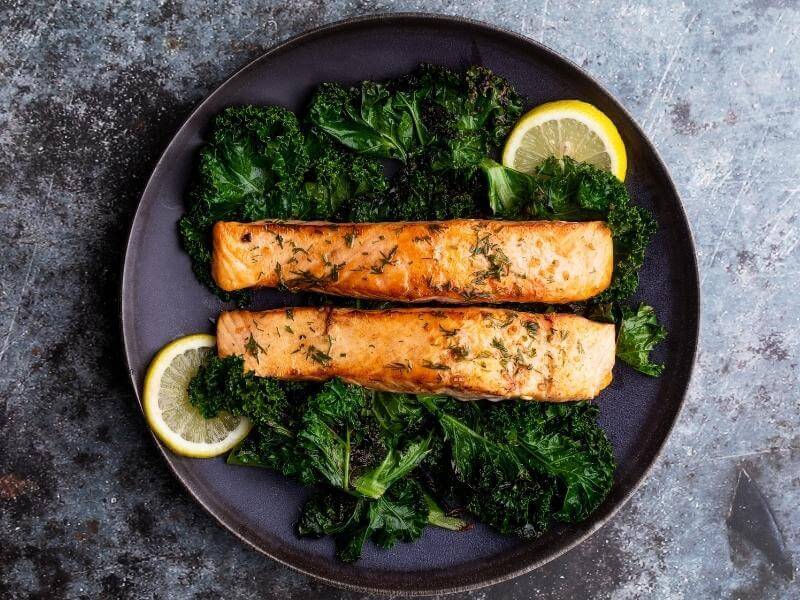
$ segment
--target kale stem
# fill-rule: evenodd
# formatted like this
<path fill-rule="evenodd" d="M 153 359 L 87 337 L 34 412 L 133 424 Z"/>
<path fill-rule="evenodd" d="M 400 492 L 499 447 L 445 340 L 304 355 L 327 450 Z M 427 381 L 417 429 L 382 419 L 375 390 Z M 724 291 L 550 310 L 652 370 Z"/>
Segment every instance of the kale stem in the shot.
<path fill-rule="evenodd" d="M 346 492 L 349 487 L 350 454 L 350 430 L 349 427 L 346 431 L 345 445 L 344 449 L 345 455 L 344 460 L 344 464 L 343 487 Z"/>

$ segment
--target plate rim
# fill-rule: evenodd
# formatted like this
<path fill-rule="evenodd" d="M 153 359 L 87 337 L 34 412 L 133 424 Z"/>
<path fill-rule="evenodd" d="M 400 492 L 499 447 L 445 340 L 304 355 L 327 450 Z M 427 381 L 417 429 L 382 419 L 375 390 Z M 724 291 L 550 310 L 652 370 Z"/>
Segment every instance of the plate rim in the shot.
<path fill-rule="evenodd" d="M 681 415 L 694 376 L 702 317 L 700 278 L 694 234 L 683 203 L 667 166 L 656 147 L 636 120 L 620 101 L 595 78 L 578 64 L 537 40 L 484 21 L 449 14 L 413 12 L 391 12 L 345 18 L 305 30 L 271 46 L 224 79 L 194 107 L 171 136 L 151 170 L 146 184 L 138 199 L 127 233 L 122 260 L 118 309 L 121 341 L 125 363 L 139 410 L 144 415 L 142 402 L 130 360 L 131 352 L 128 333 L 133 317 L 130 303 L 131 285 L 128 280 L 133 235 L 141 215 L 142 202 L 151 192 L 155 173 L 159 170 L 172 143 L 201 110 L 234 79 L 267 58 L 301 44 L 307 40 L 353 27 L 391 22 L 438 23 L 478 29 L 536 49 L 555 61 L 563 61 L 579 72 L 600 91 L 613 106 L 624 115 L 651 152 L 657 167 L 662 171 L 669 190 L 678 202 L 672 208 L 686 227 L 690 263 L 688 289 L 692 296 L 687 300 L 693 307 L 695 326 L 691 332 L 694 342 L 686 351 L 691 352 L 686 368 L 686 381 L 671 420 L 666 429 L 663 438 L 655 450 L 652 460 L 607 514 L 574 540 L 556 549 L 545 557 L 473 583 L 443 587 L 416 587 L 412 589 L 400 589 L 357 584 L 336 579 L 292 563 L 270 552 L 247 538 L 217 515 L 209 504 L 198 496 L 190 483 L 178 471 L 169 452 L 148 427 L 152 439 L 170 470 L 192 499 L 202 507 L 216 522 L 246 545 L 261 554 L 297 572 L 340 589 L 385 595 L 401 593 L 412 596 L 458 593 L 488 587 L 529 573 L 576 548 L 614 518 L 649 477 L 661 458 L 665 447 Z"/>

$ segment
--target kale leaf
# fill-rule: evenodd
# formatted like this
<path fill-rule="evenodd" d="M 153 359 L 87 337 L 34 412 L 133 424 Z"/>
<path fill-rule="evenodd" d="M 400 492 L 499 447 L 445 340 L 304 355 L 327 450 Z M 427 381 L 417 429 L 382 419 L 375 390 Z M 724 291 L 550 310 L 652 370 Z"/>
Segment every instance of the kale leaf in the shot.
<path fill-rule="evenodd" d="M 190 384 L 189 399 L 208 418 L 224 412 L 249 417 L 255 425 L 250 436 L 227 457 L 230 464 L 268 468 L 321 488 L 303 507 L 295 528 L 300 536 L 333 535 L 341 560 L 356 561 L 367 539 L 382 547 L 418 538 L 426 523 L 454 530 L 467 529 L 468 523 L 440 505 L 464 509 L 500 531 L 528 537 L 539 535 L 555 522 L 582 520 L 603 501 L 611 485 L 614 465 L 610 444 L 596 422 L 598 407 L 587 403 L 570 404 L 462 402 L 442 396 L 419 396 L 372 391 L 334 379 L 320 386 L 275 381 L 244 372 L 241 357 L 210 358 Z"/>
<path fill-rule="evenodd" d="M 208 143 L 201 152 L 198 183 L 192 195 L 195 205 L 205 221 L 210 222 L 232 218 L 258 219 L 278 217 L 301 216 L 308 211 L 300 195 L 302 179 L 308 167 L 308 156 L 298 120 L 292 112 L 276 106 L 261 107 L 246 106 L 226 108 L 214 121 Z"/>
<path fill-rule="evenodd" d="M 376 500 L 368 500 L 333 491 L 319 493 L 313 496 L 305 503 L 295 527 L 297 534 L 303 537 L 320 537 L 333 534 L 337 548 L 337 556 L 344 562 L 354 562 L 360 558 L 364 544 L 369 538 L 380 548 L 390 548 L 398 542 L 411 542 L 419 538 L 428 520 L 429 509 L 423 491 L 417 482 L 412 479 L 401 479 L 385 495 Z"/>
<path fill-rule="evenodd" d="M 431 435 L 426 438 L 412 441 L 403 447 L 391 447 L 380 464 L 362 473 L 354 482 L 354 488 L 355 492 L 366 497 L 377 499 L 384 495 L 390 486 L 407 475 L 422 462 L 430 450 Z"/>
<path fill-rule="evenodd" d="M 297 432 L 300 426 L 300 417 L 295 396 L 304 392 L 303 388 L 294 384 L 259 377 L 245 371 L 242 357 L 231 357 L 221 358 L 210 356 L 189 385 L 189 401 L 207 418 L 212 418 L 223 412 L 247 417 L 254 423 L 253 432 L 228 458 L 229 463 L 269 468 L 287 476 L 295 477 L 306 484 L 314 483 L 317 478 L 312 469 L 312 464 L 297 448 Z"/>
<path fill-rule="evenodd" d="M 482 67 L 474 66 L 460 73 L 435 65 L 421 65 L 418 70 L 408 76 L 384 84 L 366 81 L 351 89 L 330 82 L 320 86 L 309 106 L 309 118 L 312 123 L 343 145 L 362 154 L 405 162 L 423 155 L 428 167 L 435 171 L 452 170 L 471 173 L 483 157 L 496 151 L 521 112 L 521 99 L 507 81 Z"/>
<path fill-rule="evenodd" d="M 428 510 L 427 522 L 432 525 L 442 528 L 454 531 L 463 531 L 470 528 L 470 524 L 462 518 L 446 513 L 440 505 L 435 500 L 432 495 L 423 491 L 424 497 L 427 504 Z"/>
<path fill-rule="evenodd" d="M 403 164 L 389 193 L 360 198 L 343 218 L 355 221 L 437 220 L 481 216 L 485 202 L 485 186 L 478 174 L 478 167 L 483 156 L 495 153 L 521 112 L 521 99 L 506 80 L 481 67 L 472 67 L 461 73 L 433 65 L 423 65 L 411 75 L 383 84 L 365 82 L 357 87 L 347 89 L 337 84 L 323 84 L 310 103 L 309 118 L 313 125 L 341 145 L 366 155 L 400 160 Z"/>
<path fill-rule="evenodd" d="M 528 537 L 540 534 L 555 520 L 574 521 L 583 519 L 603 501 L 613 482 L 614 459 L 610 443 L 596 422 L 598 407 L 590 403 L 556 404 L 517 402 L 488 405 L 481 403 L 462 403 L 445 397 L 420 396 L 420 401 L 437 419 L 449 445 L 451 466 L 468 509 L 480 519 L 506 533 L 511 532 Z"/>
<path fill-rule="evenodd" d="M 313 466 L 326 481 L 334 487 L 347 491 L 350 487 L 350 468 L 352 447 L 356 442 L 359 435 L 360 416 L 365 403 L 365 391 L 362 387 L 345 383 L 336 378 L 325 383 L 321 391 L 308 399 L 304 407 L 301 427 L 297 435 L 299 445 Z"/>
<path fill-rule="evenodd" d="M 619 329 L 616 354 L 622 360 L 637 370 L 645 374 L 656 377 L 661 375 L 665 365 L 654 363 L 650 360 L 650 353 L 655 346 L 666 338 L 667 333 L 665 328 L 659 324 L 653 308 L 642 303 L 635 312 L 630 307 L 622 307 L 622 316 Z"/>
<path fill-rule="evenodd" d="M 559 490 L 556 518 L 561 521 L 574 522 L 585 518 L 598 507 L 608 492 L 613 482 L 614 461 L 612 447 L 605 434 L 596 422 L 600 410 L 596 404 L 584 402 L 571 405 L 555 403 L 539 404 L 532 406 L 514 402 L 500 412 L 489 412 L 492 430 L 499 432 L 517 448 L 519 454 L 528 467 L 557 479 Z"/>
<path fill-rule="evenodd" d="M 325 83 L 320 86 L 311 101 L 309 109 L 309 119 L 317 127 L 345 146 L 367 156 L 396 159 L 405 161 L 414 149 L 426 145 L 428 136 L 420 120 L 420 99 L 414 90 L 390 92 L 386 85 L 365 81 L 359 87 L 347 88 L 335 83 Z"/>
<path fill-rule="evenodd" d="M 430 168 L 435 171 L 447 170 L 457 172 L 462 177 L 471 177 L 477 169 L 482 158 L 495 152 L 502 144 L 511 128 L 520 116 L 522 108 L 521 99 L 508 81 L 483 67 L 473 65 L 461 74 L 440 66 L 422 64 L 417 71 L 409 77 L 407 85 L 422 92 L 422 121 L 431 135 Z"/>
<path fill-rule="evenodd" d="M 349 214 L 353 208 L 354 201 L 364 195 L 379 195 L 388 191 L 389 183 L 384 173 L 383 166 L 379 161 L 347 151 L 334 145 L 316 129 L 312 129 L 306 136 L 306 145 L 310 158 L 310 167 L 305 176 L 303 191 L 309 203 L 310 218 L 349 221 Z"/>

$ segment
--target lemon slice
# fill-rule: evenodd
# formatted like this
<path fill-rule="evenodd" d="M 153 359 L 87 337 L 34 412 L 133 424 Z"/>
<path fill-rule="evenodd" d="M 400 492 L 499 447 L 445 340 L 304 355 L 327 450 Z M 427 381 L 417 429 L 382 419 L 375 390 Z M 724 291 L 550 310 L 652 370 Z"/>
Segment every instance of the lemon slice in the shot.
<path fill-rule="evenodd" d="M 512 131 L 504 148 L 502 160 L 504 166 L 528 173 L 550 156 L 562 157 L 568 156 L 577 161 L 589 163 L 601 169 L 611 172 L 621 180 L 625 178 L 627 163 L 625 147 L 617 129 L 607 116 L 591 104 L 577 100 L 563 100 L 543 104 L 531 110 L 523 116 Z"/>
<path fill-rule="evenodd" d="M 243 440 L 249 432 L 252 425 L 249 419 L 221 413 L 215 418 L 207 419 L 189 402 L 188 391 L 189 383 L 217 344 L 213 335 L 197 334 L 177 339 L 160 350 L 151 363 L 145 378 L 144 393 L 144 412 L 150 426 L 161 441 L 175 453 L 185 456 L 200 458 L 213 457 L 227 452 Z"/>

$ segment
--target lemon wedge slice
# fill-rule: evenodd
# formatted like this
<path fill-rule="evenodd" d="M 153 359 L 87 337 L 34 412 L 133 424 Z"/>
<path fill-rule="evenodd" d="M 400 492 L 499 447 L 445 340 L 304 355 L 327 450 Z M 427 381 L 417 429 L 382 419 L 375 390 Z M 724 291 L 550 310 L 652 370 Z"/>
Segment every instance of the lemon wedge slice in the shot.
<path fill-rule="evenodd" d="M 627 158 L 624 144 L 616 127 L 608 117 L 593 105 L 577 100 L 561 100 L 540 105 L 522 116 L 510 134 L 503 151 L 502 161 L 504 166 L 528 173 L 550 156 L 562 157 L 567 156 L 577 161 L 589 163 L 601 169 L 611 172 L 622 181 L 625 177 L 627 168 Z"/>
<path fill-rule="evenodd" d="M 160 350 L 149 366 L 145 379 L 143 399 L 144 412 L 150 426 L 162 442 L 174 452 L 184 456 L 202 458 L 217 456 L 230 450 L 246 437 L 252 425 L 249 419 L 221 413 L 215 418 L 207 419 L 189 402 L 188 387 L 190 382 L 216 345 L 215 337 L 207 334 L 196 334 L 177 339 Z"/>

